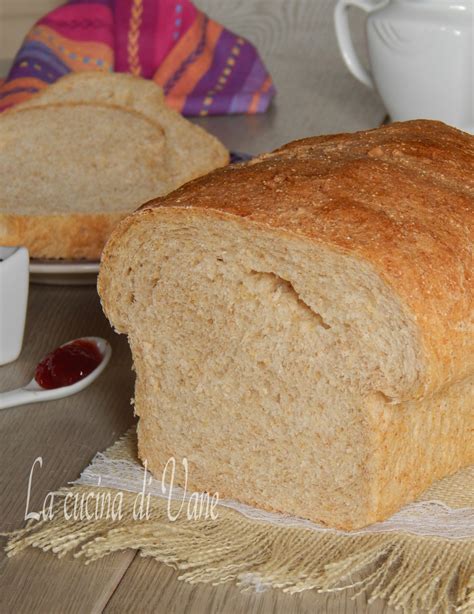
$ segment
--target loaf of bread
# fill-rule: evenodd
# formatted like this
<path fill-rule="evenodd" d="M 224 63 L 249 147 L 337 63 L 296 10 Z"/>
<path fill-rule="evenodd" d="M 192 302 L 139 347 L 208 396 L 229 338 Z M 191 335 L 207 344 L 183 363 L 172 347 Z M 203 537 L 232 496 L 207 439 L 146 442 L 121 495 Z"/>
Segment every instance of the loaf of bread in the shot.
<path fill-rule="evenodd" d="M 284 512 L 345 529 L 354 529 L 381 520 L 415 498 L 434 481 L 473 462 L 474 382 L 473 285 L 474 137 L 433 121 L 397 123 L 374 131 L 304 139 L 243 165 L 220 169 L 146 205 L 118 225 L 105 249 L 98 280 L 104 311 L 117 331 L 128 335 L 137 376 L 135 396 L 140 457 L 159 478 L 169 457 L 189 459 L 188 490 L 208 491 L 268 510 Z"/>
<path fill-rule="evenodd" d="M 229 154 L 220 141 L 200 127 L 190 122 L 174 110 L 166 106 L 162 88 L 152 81 L 124 73 L 111 73 L 103 71 L 87 71 L 78 73 L 70 73 L 14 109 L 28 108 L 61 102 L 75 103 L 80 102 L 93 102 L 117 105 L 141 113 L 160 126 L 164 133 L 167 168 L 172 177 L 175 188 L 188 181 L 226 164 L 229 160 Z"/>
<path fill-rule="evenodd" d="M 104 244 L 117 222 L 150 198 L 166 194 L 186 182 L 228 162 L 228 153 L 219 141 L 165 106 L 162 90 L 154 83 L 128 75 L 103 73 L 85 73 L 66 77 L 28 101 L 3 114 L 0 118 L 0 180 L 3 190 L 0 199 L 0 245 L 26 245 L 32 257 L 45 258 L 99 259 Z"/>

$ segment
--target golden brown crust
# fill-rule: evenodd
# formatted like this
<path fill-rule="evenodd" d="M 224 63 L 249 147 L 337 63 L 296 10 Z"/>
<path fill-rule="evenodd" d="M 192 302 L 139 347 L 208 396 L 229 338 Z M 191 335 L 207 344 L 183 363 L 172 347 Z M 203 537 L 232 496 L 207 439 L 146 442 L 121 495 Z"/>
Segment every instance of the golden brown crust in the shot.
<path fill-rule="evenodd" d="M 49 259 L 75 259 L 98 260 L 105 242 L 118 222 L 126 216 L 126 212 L 111 214 L 81 214 L 59 215 L 43 215 L 39 216 L 4 214 L 0 212 L 0 232 L 2 245 L 27 245 L 31 257 Z M 53 240 L 60 237 L 60 240 Z"/>
<path fill-rule="evenodd" d="M 326 244 L 369 262 L 394 290 L 418 322 L 424 353 L 423 380 L 417 390 L 410 391 L 410 397 L 423 397 L 474 372 L 472 252 L 474 228 L 474 137 L 437 122 L 414 121 L 401 123 L 366 132 L 311 138 L 295 142 L 246 164 L 216 170 L 205 177 L 194 180 L 169 195 L 149 202 L 120 225 L 106 251 L 110 253 L 117 238 L 143 216 L 164 207 L 197 211 L 211 215 L 229 215 L 240 218 L 242 222 L 268 226 Z"/>

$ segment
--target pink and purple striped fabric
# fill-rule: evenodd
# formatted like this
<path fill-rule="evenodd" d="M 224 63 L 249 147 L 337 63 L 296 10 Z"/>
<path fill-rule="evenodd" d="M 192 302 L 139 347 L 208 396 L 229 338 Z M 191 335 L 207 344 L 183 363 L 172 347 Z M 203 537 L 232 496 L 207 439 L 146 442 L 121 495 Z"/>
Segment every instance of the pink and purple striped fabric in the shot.
<path fill-rule="evenodd" d="M 69 72 L 92 70 L 127 72 L 153 80 L 163 87 L 168 104 L 186 116 L 265 112 L 275 92 L 274 85 L 254 46 L 241 37 L 232 33 L 200 11 L 188 0 L 71 0 L 38 21 L 26 37 L 4 82 L 0 84 L 0 111 L 28 98 Z"/>

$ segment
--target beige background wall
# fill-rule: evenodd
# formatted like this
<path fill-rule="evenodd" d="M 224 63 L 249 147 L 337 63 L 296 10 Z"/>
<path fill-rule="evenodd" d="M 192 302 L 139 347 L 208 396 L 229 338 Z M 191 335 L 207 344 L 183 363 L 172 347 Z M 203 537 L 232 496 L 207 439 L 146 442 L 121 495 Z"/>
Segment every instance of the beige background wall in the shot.
<path fill-rule="evenodd" d="M 21 43 L 22 39 L 37 19 L 52 8 L 61 4 L 60 0 L 0 0 L 0 61 L 4 62 L 12 58 Z"/>

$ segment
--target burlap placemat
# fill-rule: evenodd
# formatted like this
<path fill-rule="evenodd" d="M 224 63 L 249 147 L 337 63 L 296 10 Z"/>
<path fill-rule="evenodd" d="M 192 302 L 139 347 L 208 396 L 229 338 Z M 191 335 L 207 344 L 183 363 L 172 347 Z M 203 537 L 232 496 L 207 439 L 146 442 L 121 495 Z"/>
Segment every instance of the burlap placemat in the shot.
<path fill-rule="evenodd" d="M 355 532 L 332 530 L 298 518 L 264 512 L 230 501 L 222 501 L 213 508 L 211 499 L 176 488 L 171 490 L 145 472 L 137 459 L 135 430 L 133 429 L 104 453 L 98 454 L 76 482 L 51 495 L 39 520 L 30 520 L 26 527 L 10 534 L 5 551 L 11 556 L 31 546 L 62 556 L 70 552 L 88 562 L 118 550 L 131 548 L 181 570 L 180 579 L 193 583 L 206 582 L 216 584 L 234 580 L 239 586 L 260 590 L 278 588 L 290 593 L 314 589 L 323 592 L 357 587 L 359 593 L 366 590 L 372 600 L 382 598 L 390 605 L 406 612 L 474 612 L 474 467 L 467 468 L 435 484 L 416 502 L 404 508 L 388 520 Z"/>

